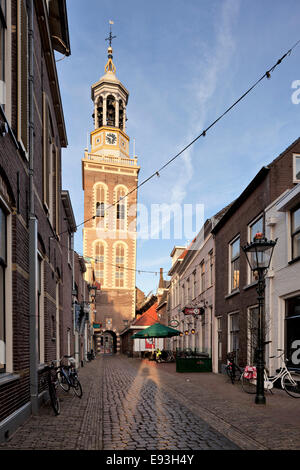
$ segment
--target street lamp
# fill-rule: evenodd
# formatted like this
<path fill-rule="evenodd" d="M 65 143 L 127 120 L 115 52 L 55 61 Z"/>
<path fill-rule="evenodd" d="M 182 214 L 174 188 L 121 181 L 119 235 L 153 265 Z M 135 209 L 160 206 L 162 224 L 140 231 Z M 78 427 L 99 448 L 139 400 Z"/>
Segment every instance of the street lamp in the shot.
<path fill-rule="evenodd" d="M 257 287 L 258 299 L 258 338 L 256 352 L 257 350 L 257 381 L 255 403 L 258 404 L 265 404 L 266 400 L 264 394 L 264 331 L 263 316 L 264 302 L 265 280 L 266 273 L 269 268 L 273 253 L 277 240 L 267 240 L 262 233 L 257 233 L 254 237 L 253 242 L 248 243 L 243 247 L 243 251 L 245 252 L 248 263 L 252 272 L 258 276 L 258 283 Z"/>

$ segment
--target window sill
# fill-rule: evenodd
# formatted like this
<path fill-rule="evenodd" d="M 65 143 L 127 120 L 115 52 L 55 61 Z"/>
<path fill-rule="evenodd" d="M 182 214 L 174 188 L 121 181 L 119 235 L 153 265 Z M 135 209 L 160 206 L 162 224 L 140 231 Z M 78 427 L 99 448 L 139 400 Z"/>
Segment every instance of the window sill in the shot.
<path fill-rule="evenodd" d="M 300 261 L 300 256 L 297 257 L 288 262 L 289 265 L 293 264 L 299 261 Z"/>
<path fill-rule="evenodd" d="M 258 281 L 255 281 L 243 287 L 243 290 L 247 290 L 253 287 L 258 285 Z"/>
<path fill-rule="evenodd" d="M 240 293 L 240 290 L 238 289 L 225 296 L 225 299 L 228 299 Z"/>
<path fill-rule="evenodd" d="M 0 374 L 0 386 L 17 380 L 20 379 L 20 375 L 15 374 L 11 373 L 2 373 L 4 374 Z"/>

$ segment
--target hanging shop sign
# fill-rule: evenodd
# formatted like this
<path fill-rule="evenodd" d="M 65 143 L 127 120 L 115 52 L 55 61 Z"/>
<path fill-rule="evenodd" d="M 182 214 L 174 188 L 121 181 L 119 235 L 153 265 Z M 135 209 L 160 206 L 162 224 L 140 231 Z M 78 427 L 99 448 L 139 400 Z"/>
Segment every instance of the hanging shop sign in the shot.
<path fill-rule="evenodd" d="M 186 315 L 203 315 L 205 311 L 203 307 L 195 308 L 191 307 L 187 307 L 183 309 L 183 313 Z"/>

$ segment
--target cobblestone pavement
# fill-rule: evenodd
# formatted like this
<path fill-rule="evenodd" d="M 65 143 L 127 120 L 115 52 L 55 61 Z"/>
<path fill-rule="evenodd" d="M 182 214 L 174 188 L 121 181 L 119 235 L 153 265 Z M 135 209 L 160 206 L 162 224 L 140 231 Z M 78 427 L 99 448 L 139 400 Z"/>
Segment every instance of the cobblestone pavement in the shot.
<path fill-rule="evenodd" d="M 60 392 L 61 402 L 61 414 L 55 417 L 50 406 L 44 406 L 41 410 L 40 416 L 30 418 L 11 438 L 8 442 L 0 446 L 1 449 L 84 449 L 88 450 L 173 449 L 187 450 L 210 449 L 300 449 L 300 401 L 289 397 L 282 390 L 275 390 L 273 395 L 267 394 L 267 406 L 255 406 L 253 396 L 243 393 L 240 386 L 230 384 L 225 376 L 210 373 L 182 374 L 176 373 L 175 364 L 158 364 L 144 360 L 128 358 L 124 356 L 110 356 L 103 358 L 98 358 L 81 369 L 79 374 L 84 392 L 81 400 L 69 393 Z"/>
<path fill-rule="evenodd" d="M 139 450 L 148 449 L 176 449 L 185 450 L 190 449 L 194 450 L 215 449 L 238 449 L 236 445 L 213 429 L 203 420 L 159 385 L 155 380 L 140 369 L 126 366 L 124 361 L 113 358 L 105 358 L 103 389 L 103 450 L 122 449 L 135 449 Z"/>

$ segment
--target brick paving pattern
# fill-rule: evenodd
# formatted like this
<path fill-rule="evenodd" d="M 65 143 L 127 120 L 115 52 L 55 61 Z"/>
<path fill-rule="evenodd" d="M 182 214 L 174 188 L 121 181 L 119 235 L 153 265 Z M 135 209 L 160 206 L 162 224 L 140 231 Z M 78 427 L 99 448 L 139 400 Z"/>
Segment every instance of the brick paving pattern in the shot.
<path fill-rule="evenodd" d="M 79 375 L 83 388 L 83 396 L 80 400 L 70 392 L 66 394 L 60 390 L 61 404 L 61 414 L 56 418 L 50 406 L 46 405 L 41 409 L 40 416 L 30 418 L 11 438 L 8 442 L 0 446 L 1 449 L 37 449 L 134 450 L 146 449 L 155 450 L 239 449 L 300 449 L 300 401 L 287 396 L 284 391 L 276 389 L 273 395 L 267 394 L 267 406 L 254 405 L 254 397 L 242 392 L 240 385 L 231 385 L 225 376 L 206 373 L 186 374 L 175 373 L 175 364 L 158 364 L 144 360 L 128 358 L 124 356 L 109 356 L 104 358 L 98 358 L 80 369 Z"/>

